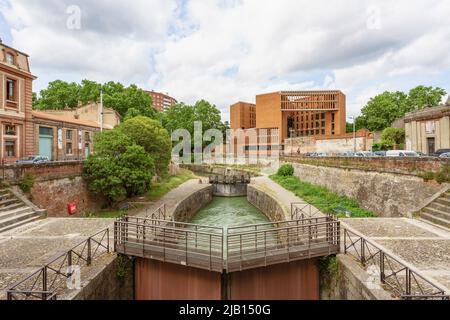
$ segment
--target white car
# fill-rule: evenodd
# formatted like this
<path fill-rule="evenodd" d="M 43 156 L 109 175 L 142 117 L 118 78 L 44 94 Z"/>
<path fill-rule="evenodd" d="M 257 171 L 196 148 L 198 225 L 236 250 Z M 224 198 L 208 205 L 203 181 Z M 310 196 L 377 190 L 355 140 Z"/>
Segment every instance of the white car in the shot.
<path fill-rule="evenodd" d="M 448 153 L 444 153 L 440 155 L 440 158 L 450 158 L 450 152 L 446 152 Z"/>
<path fill-rule="evenodd" d="M 419 157 L 419 155 L 418 153 L 414 151 L 404 150 L 392 150 L 386 152 L 386 157 Z"/>

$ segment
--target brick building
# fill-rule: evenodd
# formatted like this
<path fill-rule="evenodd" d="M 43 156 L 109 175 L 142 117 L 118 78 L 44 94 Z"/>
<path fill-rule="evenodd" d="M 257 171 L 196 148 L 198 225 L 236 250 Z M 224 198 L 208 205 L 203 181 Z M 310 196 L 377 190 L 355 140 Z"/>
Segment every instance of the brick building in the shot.
<path fill-rule="evenodd" d="M 231 129 L 245 129 L 244 135 L 257 135 L 258 147 L 248 140 L 255 140 L 246 138 L 245 145 L 246 150 L 274 149 L 281 149 L 287 139 L 297 137 L 326 137 L 335 138 L 346 134 L 346 96 L 340 91 L 280 91 L 256 96 L 256 105 L 240 102 L 230 107 Z M 240 139 L 235 137 L 235 141 Z"/>
<path fill-rule="evenodd" d="M 161 112 L 165 111 L 168 108 L 179 102 L 176 99 L 166 94 L 153 91 L 144 91 L 146 92 L 152 97 L 153 105 L 154 108 Z"/>
<path fill-rule="evenodd" d="M 33 135 L 33 128 L 31 112 L 32 110 L 32 81 L 37 78 L 31 74 L 27 55 L 4 44 L 0 41 L 0 124 L 1 128 L 0 133 L 0 157 L 2 161 L 13 162 L 22 157 L 34 154 Z"/>

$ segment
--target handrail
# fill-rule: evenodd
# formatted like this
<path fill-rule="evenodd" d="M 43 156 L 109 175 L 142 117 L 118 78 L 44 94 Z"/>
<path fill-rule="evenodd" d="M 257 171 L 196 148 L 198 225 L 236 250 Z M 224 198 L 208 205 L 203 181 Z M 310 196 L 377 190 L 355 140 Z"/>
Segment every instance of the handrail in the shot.
<path fill-rule="evenodd" d="M 427 277 L 423 275 L 417 270 L 401 259 L 396 257 L 382 249 L 379 245 L 364 237 L 357 232 L 346 228 L 344 231 L 344 253 L 351 255 L 359 261 L 364 267 L 370 262 L 374 265 L 380 267 L 380 282 L 386 286 L 402 299 L 426 299 L 440 297 L 446 301 L 450 296 L 445 295 L 445 289 Z M 414 285 L 418 293 L 412 293 Z M 425 286 L 430 287 L 427 292 Z M 354 248 L 354 253 L 349 250 Z M 428 292 L 431 288 L 432 292 Z"/>
<path fill-rule="evenodd" d="M 57 291 L 61 288 L 61 284 L 56 283 L 63 278 L 68 279 L 73 275 L 73 271 L 62 271 L 66 267 L 71 267 L 83 260 L 89 266 L 100 248 L 104 248 L 108 254 L 110 250 L 109 241 L 109 228 L 96 233 L 73 247 L 67 251 L 49 260 L 46 264 L 22 279 L 7 288 L 7 300 L 19 300 L 22 298 L 26 300 L 40 297 L 40 300 L 56 300 L 57 296 Z M 106 236 L 106 244 L 103 243 Z M 76 262 L 73 264 L 75 256 Z M 96 238 L 100 238 L 98 241 Z"/>
<path fill-rule="evenodd" d="M 146 209 L 146 218 L 154 219 L 159 220 L 166 220 L 166 212 L 167 214 L 166 208 L 166 204 L 163 204 L 153 212 L 149 214 L 148 211 L 148 209 Z"/>

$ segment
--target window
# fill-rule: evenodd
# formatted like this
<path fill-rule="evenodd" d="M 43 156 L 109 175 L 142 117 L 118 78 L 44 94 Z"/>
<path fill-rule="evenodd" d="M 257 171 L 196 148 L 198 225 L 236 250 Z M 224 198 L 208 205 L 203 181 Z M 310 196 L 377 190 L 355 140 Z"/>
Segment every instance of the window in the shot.
<path fill-rule="evenodd" d="M 73 153 L 72 142 L 66 142 L 66 154 L 68 155 L 72 155 Z"/>
<path fill-rule="evenodd" d="M 40 127 L 39 129 L 39 133 L 40 135 L 49 136 L 53 136 L 53 129 L 51 128 L 44 127 Z"/>
<path fill-rule="evenodd" d="M 71 142 L 73 135 L 73 131 L 71 130 L 67 130 L 66 133 L 66 140 L 70 140 Z"/>
<path fill-rule="evenodd" d="M 6 87 L 7 91 L 6 96 L 7 100 L 11 101 L 15 101 L 16 81 L 11 79 L 7 79 Z"/>
<path fill-rule="evenodd" d="M 16 136 L 16 126 L 14 125 L 5 125 L 5 135 L 14 136 Z"/>
<path fill-rule="evenodd" d="M 85 141 L 90 141 L 90 133 L 89 132 L 85 132 Z"/>
<path fill-rule="evenodd" d="M 6 157 L 15 157 L 16 155 L 16 142 L 14 141 L 5 141 L 5 153 Z"/>
<path fill-rule="evenodd" d="M 322 119 L 325 119 L 325 113 L 322 113 Z"/>
<path fill-rule="evenodd" d="M 6 62 L 11 65 L 14 65 L 14 57 L 11 53 L 7 53 L 6 56 Z"/>

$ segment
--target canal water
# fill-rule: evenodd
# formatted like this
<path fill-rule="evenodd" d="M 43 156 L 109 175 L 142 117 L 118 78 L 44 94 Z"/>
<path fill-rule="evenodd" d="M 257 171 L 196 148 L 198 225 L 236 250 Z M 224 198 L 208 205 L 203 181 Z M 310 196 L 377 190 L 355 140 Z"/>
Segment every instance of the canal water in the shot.
<path fill-rule="evenodd" d="M 197 213 L 194 217 L 191 223 L 216 227 L 221 227 L 226 229 L 232 226 L 238 226 L 260 224 L 270 222 L 266 216 L 258 209 L 248 202 L 246 197 L 215 197 L 211 203 Z"/>

